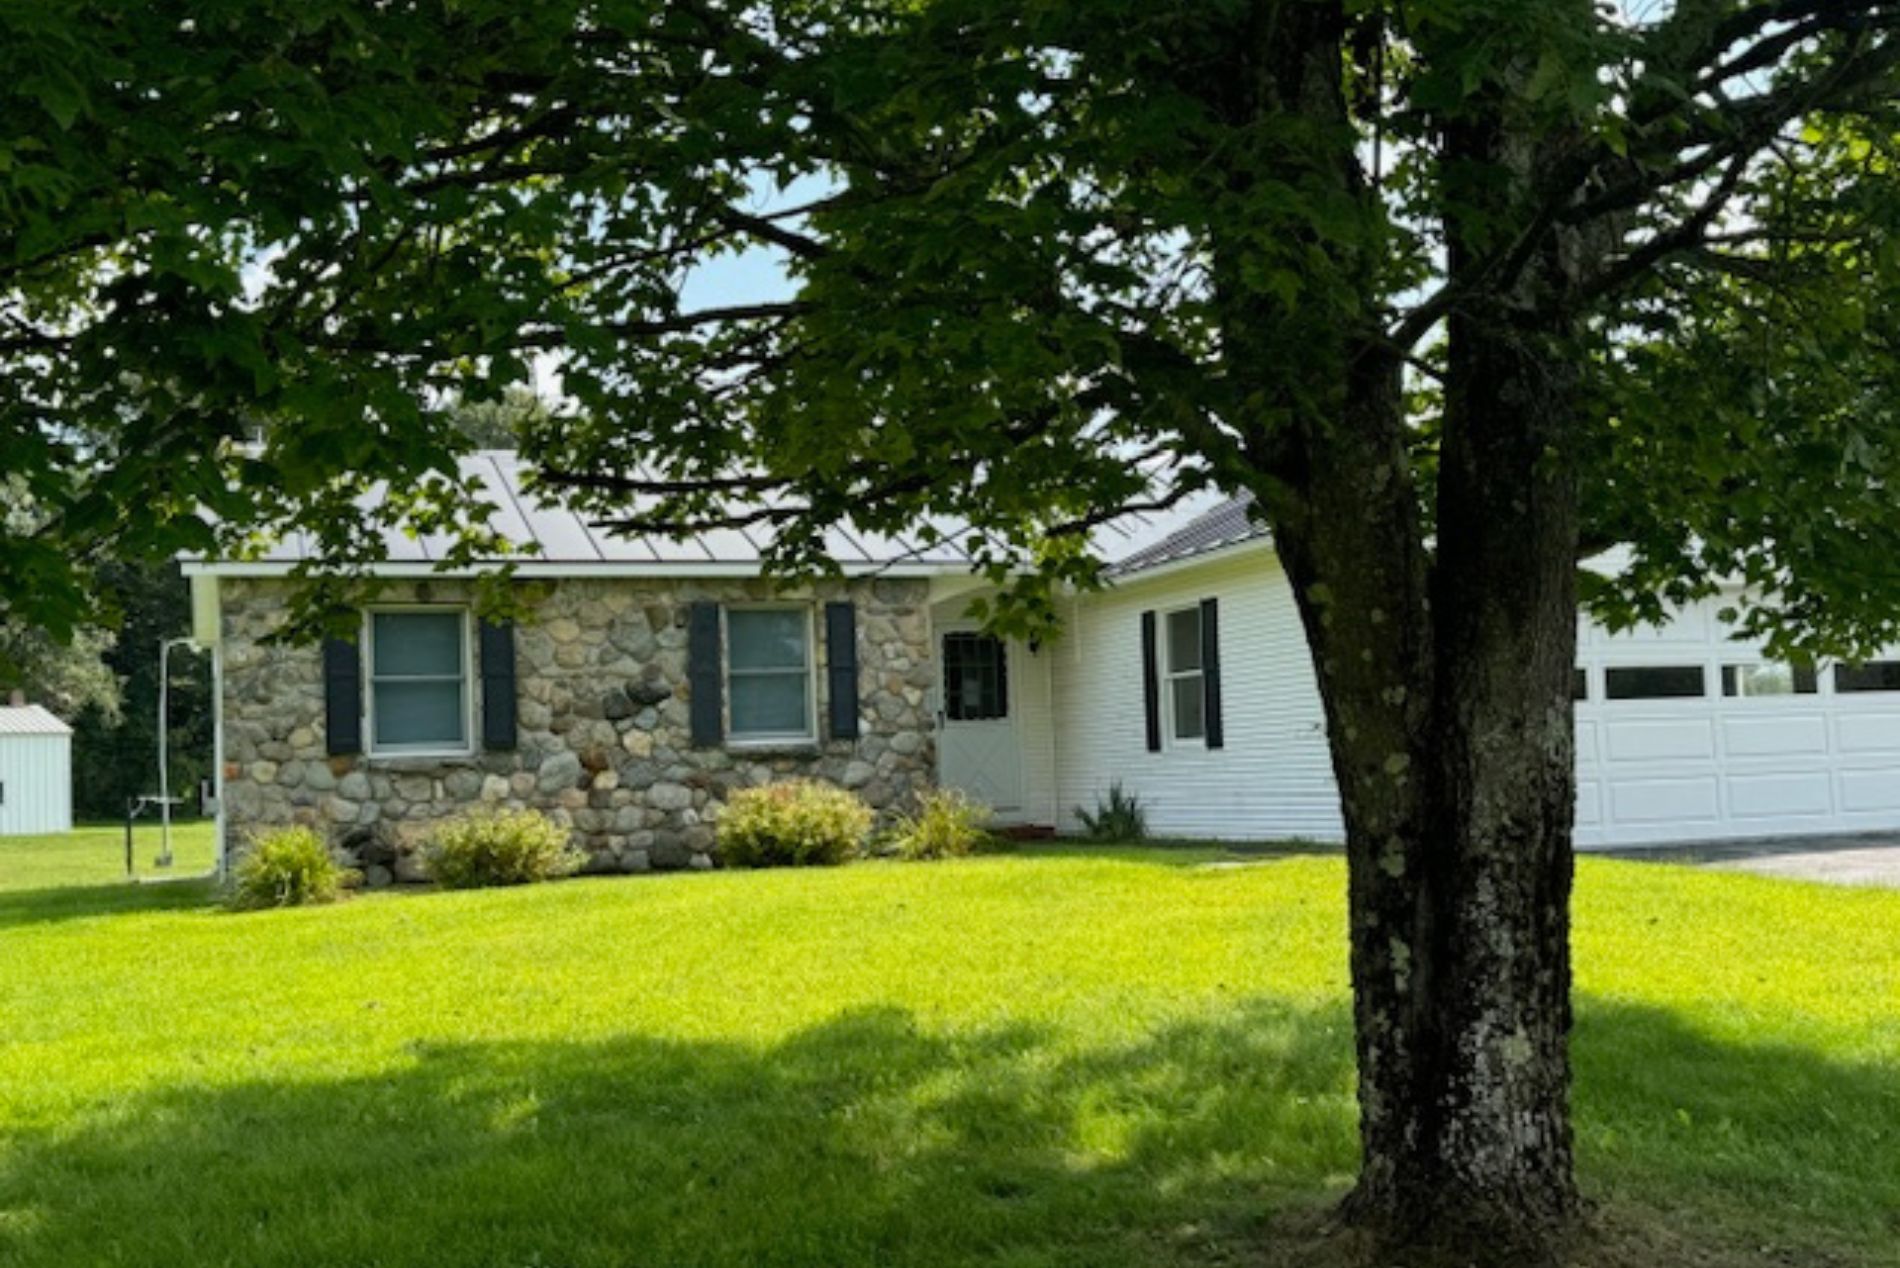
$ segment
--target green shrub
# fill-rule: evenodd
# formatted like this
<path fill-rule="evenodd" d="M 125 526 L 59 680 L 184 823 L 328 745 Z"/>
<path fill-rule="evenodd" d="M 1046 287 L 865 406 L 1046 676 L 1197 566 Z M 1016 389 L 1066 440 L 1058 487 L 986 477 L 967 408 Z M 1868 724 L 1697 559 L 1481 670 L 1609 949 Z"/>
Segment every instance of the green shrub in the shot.
<path fill-rule="evenodd" d="M 717 839 L 720 856 L 728 865 L 752 867 L 838 864 L 857 855 L 873 824 L 873 812 L 860 798 L 845 790 L 813 781 L 793 780 L 737 791 L 731 796 L 717 818 Z"/>
<path fill-rule="evenodd" d="M 1096 812 L 1090 813 L 1077 805 L 1074 812 L 1083 825 L 1085 835 L 1093 841 L 1132 843 L 1144 840 L 1147 835 L 1145 813 L 1137 795 L 1125 793 L 1119 780 L 1111 781 L 1107 797 L 1098 801 Z"/>
<path fill-rule="evenodd" d="M 583 865 L 587 856 L 572 844 L 570 832 L 542 814 L 529 810 L 476 811 L 447 821 L 424 850 L 424 865 L 429 876 L 445 889 L 521 885 L 570 875 Z"/>
<path fill-rule="evenodd" d="M 341 864 L 322 836 L 310 827 L 298 826 L 271 831 L 257 837 L 235 870 L 231 902 L 241 910 L 335 902 L 345 887 L 357 882 L 359 874 Z"/>
<path fill-rule="evenodd" d="M 901 860 L 918 861 L 968 856 L 988 840 L 986 827 L 991 815 L 989 807 L 956 789 L 936 789 L 920 795 L 918 813 L 899 820 L 890 838 L 891 851 Z"/>

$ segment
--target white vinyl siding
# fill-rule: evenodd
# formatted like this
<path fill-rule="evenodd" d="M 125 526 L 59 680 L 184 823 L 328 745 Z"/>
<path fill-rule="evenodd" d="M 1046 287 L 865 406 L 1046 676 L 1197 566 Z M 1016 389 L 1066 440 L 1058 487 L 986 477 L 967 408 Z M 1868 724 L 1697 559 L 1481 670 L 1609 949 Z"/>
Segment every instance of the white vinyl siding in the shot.
<path fill-rule="evenodd" d="M 0 836 L 64 833 L 72 829 L 70 735 L 0 735 Z"/>
<path fill-rule="evenodd" d="M 367 614 L 366 687 L 370 755 L 388 756 L 462 755 L 471 751 L 471 675 L 468 618 L 464 608 L 427 608 L 373 609 Z"/>
<path fill-rule="evenodd" d="M 1076 831 L 1075 806 L 1092 809 L 1114 779 L 1142 799 L 1152 835 L 1206 839 L 1341 838 L 1343 833 L 1325 740 L 1322 710 L 1291 591 L 1271 551 L 1262 547 L 1144 579 L 1139 575 L 1105 592 L 1084 596 L 1069 609 L 1062 638 L 1041 650 L 1051 665 L 1058 827 Z M 1169 612 L 1194 607 L 1205 597 L 1218 597 L 1221 616 L 1224 749 L 1208 750 L 1199 740 L 1170 745 L 1157 754 L 1146 750 L 1141 679 L 1140 613 L 1153 609 L 1165 624 Z"/>

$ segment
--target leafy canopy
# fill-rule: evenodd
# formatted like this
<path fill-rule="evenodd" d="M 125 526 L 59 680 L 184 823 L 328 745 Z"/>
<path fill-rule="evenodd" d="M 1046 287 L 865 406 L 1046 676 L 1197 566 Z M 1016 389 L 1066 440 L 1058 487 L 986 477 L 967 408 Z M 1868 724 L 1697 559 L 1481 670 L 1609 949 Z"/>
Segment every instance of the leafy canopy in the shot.
<path fill-rule="evenodd" d="M 1431 514 L 1439 331 L 1477 287 L 1504 293 L 1528 254 L 1555 240 L 1584 260 L 1569 305 L 1591 408 L 1575 425 L 1590 548 L 1625 544 L 1624 565 L 1586 594 L 1612 620 L 1739 574 L 1757 586 L 1751 619 L 1786 642 L 1850 652 L 1900 635 L 1900 428 L 1896 428 L 1895 3 L 1737 0 L 1618 6 L 1478 0 L 1331 5 L 1256 0 L 424 0 L 368 7 L 346 0 L 98 1 L 0 11 L 0 444 L 50 521 L 0 541 L 3 616 L 64 632 L 87 611 L 86 568 L 110 552 L 226 549 L 245 534 L 306 530 L 347 580 L 377 539 L 356 500 L 372 477 L 397 490 L 382 514 L 464 531 L 464 555 L 490 548 L 452 459 L 469 442 L 453 415 L 552 361 L 568 407 L 530 426 L 527 448 L 553 482 L 629 530 L 712 522 L 769 524 L 780 568 L 821 568 L 832 522 L 894 532 L 955 523 L 991 569 L 1026 567 L 1000 617 L 1045 618 L 1053 582 L 1091 580 L 1090 528 L 1208 487 L 1277 497 L 1277 440 L 1290 426 L 1328 427 L 1351 348 L 1377 342 L 1409 358 L 1420 496 Z M 1325 75 L 1268 109 L 1260 80 L 1286 27 L 1310 20 L 1338 25 L 1344 112 L 1324 110 Z M 1546 188 L 1503 183 L 1510 159 L 1455 144 L 1472 111 L 1498 104 L 1565 146 Z M 770 294 L 695 305 L 691 281 L 711 262 L 748 253 L 775 261 L 785 281 Z M 1463 266 L 1448 276 L 1445 225 L 1456 214 Z"/>

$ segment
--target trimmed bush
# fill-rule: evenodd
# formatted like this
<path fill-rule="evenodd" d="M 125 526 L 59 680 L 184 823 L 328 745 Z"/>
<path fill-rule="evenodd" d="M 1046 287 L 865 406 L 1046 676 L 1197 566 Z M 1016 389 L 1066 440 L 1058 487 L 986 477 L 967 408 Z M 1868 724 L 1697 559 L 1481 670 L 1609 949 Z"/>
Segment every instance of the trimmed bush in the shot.
<path fill-rule="evenodd" d="M 332 902 L 340 897 L 344 889 L 360 880 L 359 874 L 341 864 L 321 834 L 308 827 L 298 826 L 271 831 L 258 836 L 235 870 L 231 902 L 238 909 L 288 907 Z"/>
<path fill-rule="evenodd" d="M 441 887 L 455 889 L 529 884 L 571 875 L 585 863 L 586 855 L 572 844 L 570 831 L 542 814 L 529 810 L 476 811 L 447 821 L 424 850 L 424 865 L 429 876 Z"/>
<path fill-rule="evenodd" d="M 901 818 L 890 837 L 890 846 L 897 857 L 907 861 L 921 861 L 968 856 L 988 841 L 986 826 L 992 814 L 989 807 L 956 789 L 936 789 L 920 795 L 918 814 Z"/>
<path fill-rule="evenodd" d="M 1119 780 L 1111 781 L 1107 797 L 1098 801 L 1095 812 L 1091 813 L 1078 806 L 1074 809 L 1088 839 L 1101 842 L 1137 843 L 1147 837 L 1145 814 L 1138 796 L 1125 793 Z"/>
<path fill-rule="evenodd" d="M 807 780 L 791 780 L 734 792 L 720 812 L 717 823 L 717 843 L 721 859 L 729 865 L 747 867 L 830 865 L 844 862 L 858 854 L 873 825 L 873 812 L 859 797 L 838 787 Z"/>

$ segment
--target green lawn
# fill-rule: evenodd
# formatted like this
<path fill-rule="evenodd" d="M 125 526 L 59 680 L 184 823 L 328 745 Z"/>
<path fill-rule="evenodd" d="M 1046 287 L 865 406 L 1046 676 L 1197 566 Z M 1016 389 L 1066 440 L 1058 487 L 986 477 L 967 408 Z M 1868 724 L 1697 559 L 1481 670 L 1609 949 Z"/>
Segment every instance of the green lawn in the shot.
<path fill-rule="evenodd" d="M 522 891 L 376 895 L 329 908 L 238 915 L 207 907 L 202 886 L 133 887 L 0 893 L 0 1264 L 389 1265 L 1114 1265 L 1263 1263 L 1283 1226 L 1342 1190 L 1355 1166 L 1340 862 L 1308 854 L 1209 868 L 1210 851 L 1053 850 L 946 864 L 574 881 Z M 1580 875 L 1577 1127 L 1585 1183 L 1613 1224 L 1665 1230 L 1737 1264 L 1900 1265 L 1900 895 L 1592 860 Z M 1 888 L 21 848 L 0 849 Z"/>
<path fill-rule="evenodd" d="M 98 885 L 126 880 L 124 823 L 83 825 L 68 833 L 40 837 L 0 838 L 0 892 Z M 213 823 L 202 820 L 172 825 L 173 862 L 168 870 L 155 866 L 161 846 L 161 831 L 157 822 L 142 818 L 134 822 L 134 873 L 143 879 L 201 876 L 216 867 Z"/>

